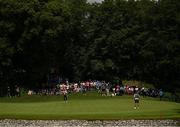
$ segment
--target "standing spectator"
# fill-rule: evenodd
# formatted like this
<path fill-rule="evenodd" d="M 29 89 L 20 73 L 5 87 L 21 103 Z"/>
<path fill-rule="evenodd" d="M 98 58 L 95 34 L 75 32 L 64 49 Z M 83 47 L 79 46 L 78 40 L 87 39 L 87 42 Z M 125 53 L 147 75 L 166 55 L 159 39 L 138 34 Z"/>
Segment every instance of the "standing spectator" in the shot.
<path fill-rule="evenodd" d="M 139 104 L 140 96 L 137 91 L 134 95 L 134 103 L 135 101 L 134 105 L 134 109 L 138 109 L 137 108 L 139 109 Z"/>
<path fill-rule="evenodd" d="M 120 96 L 122 96 L 123 95 L 125 90 L 124 87 L 125 86 L 120 86 Z"/>
<path fill-rule="evenodd" d="M 112 89 L 113 91 L 112 96 L 116 96 L 116 91 L 115 93 L 116 88 L 114 86 Z"/>
<path fill-rule="evenodd" d="M 11 98 L 11 91 L 9 85 L 7 88 L 7 96 Z"/>
<path fill-rule="evenodd" d="M 106 83 L 106 96 L 109 96 L 109 83 Z"/>
<path fill-rule="evenodd" d="M 19 86 L 15 85 L 17 86 L 15 86 L 16 96 L 20 97 L 20 90 Z"/>
<path fill-rule="evenodd" d="M 104 85 L 106 85 L 104 81 L 101 87 L 101 96 L 106 96 L 106 86 Z"/>
<path fill-rule="evenodd" d="M 120 86 L 118 85 L 116 85 L 116 96 L 119 96 L 120 94 Z"/>
<path fill-rule="evenodd" d="M 143 86 L 141 89 L 141 94 L 143 97 L 144 99 L 145 95 L 145 88 Z"/>
<path fill-rule="evenodd" d="M 161 88 L 159 92 L 160 102 L 162 100 L 163 94 L 163 92 Z"/>
<path fill-rule="evenodd" d="M 67 103 L 68 98 L 67 94 L 68 94 L 67 90 L 67 86 L 65 85 L 63 85 L 63 92 L 62 90 L 63 96 L 65 103 Z"/>
<path fill-rule="evenodd" d="M 85 96 L 86 94 L 87 88 L 85 82 L 82 82 L 82 91 Z"/>
<path fill-rule="evenodd" d="M 136 86 L 134 89 L 134 93 L 138 92 L 139 88 Z"/>

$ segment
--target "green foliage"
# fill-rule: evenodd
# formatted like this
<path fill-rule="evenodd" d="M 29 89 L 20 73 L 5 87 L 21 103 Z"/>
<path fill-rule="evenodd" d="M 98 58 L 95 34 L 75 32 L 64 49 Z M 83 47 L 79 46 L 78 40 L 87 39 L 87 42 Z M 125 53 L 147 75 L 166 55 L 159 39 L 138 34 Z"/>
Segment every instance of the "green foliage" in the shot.
<path fill-rule="evenodd" d="M 143 0 L 138 1 L 130 0 L 106 0 L 101 3 L 96 3 L 90 4 L 83 0 L 20 0 L 16 1 L 12 0 L 0 1 L 0 74 L 1 84 L 5 86 L 9 84 L 12 85 L 18 83 L 26 87 L 34 87 L 37 83 L 39 87 L 43 82 L 46 82 L 45 78 L 49 72 L 51 68 L 56 68 L 61 75 L 68 77 L 71 81 L 75 81 L 87 79 L 104 79 L 112 81 L 117 78 L 120 79 L 134 79 L 156 84 L 156 87 L 162 87 L 169 90 L 179 88 L 180 62 L 180 12 L 180 4 L 179 0 L 163 0 L 159 1 Z M 15 78 L 14 76 L 20 77 Z"/>

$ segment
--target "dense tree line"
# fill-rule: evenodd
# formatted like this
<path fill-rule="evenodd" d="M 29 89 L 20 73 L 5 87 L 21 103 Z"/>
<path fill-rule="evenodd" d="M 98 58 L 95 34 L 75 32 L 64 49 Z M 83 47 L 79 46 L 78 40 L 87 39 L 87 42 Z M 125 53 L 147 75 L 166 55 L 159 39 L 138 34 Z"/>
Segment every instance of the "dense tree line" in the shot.
<path fill-rule="evenodd" d="M 155 84 L 158 87 L 169 89 L 179 89 L 180 69 L 180 0 L 160 0 L 156 1 L 152 0 L 106 0 L 101 3 L 95 3 L 91 4 L 86 2 L 86 0 L 0 0 L 0 83 L 1 87 L 12 86 L 19 84 L 24 87 L 34 87 L 39 86 L 47 80 L 47 76 L 51 68 L 55 68 L 64 77 L 68 77 L 71 81 L 75 81 L 89 79 L 105 79 L 111 81 L 115 79 L 134 79 L 144 81 Z"/>

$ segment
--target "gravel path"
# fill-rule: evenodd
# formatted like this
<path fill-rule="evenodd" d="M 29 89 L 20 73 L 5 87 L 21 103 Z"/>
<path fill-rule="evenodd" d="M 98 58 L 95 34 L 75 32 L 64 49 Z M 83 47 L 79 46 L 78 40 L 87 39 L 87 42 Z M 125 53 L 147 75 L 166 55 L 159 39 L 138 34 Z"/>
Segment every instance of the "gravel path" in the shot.
<path fill-rule="evenodd" d="M 130 126 L 139 127 L 174 127 L 178 127 L 179 124 L 180 126 L 180 120 L 124 120 L 104 121 L 96 120 L 96 121 L 78 120 L 16 120 L 6 119 L 4 120 L 0 120 L 0 127 L 123 127 L 121 126 L 126 127 Z"/>

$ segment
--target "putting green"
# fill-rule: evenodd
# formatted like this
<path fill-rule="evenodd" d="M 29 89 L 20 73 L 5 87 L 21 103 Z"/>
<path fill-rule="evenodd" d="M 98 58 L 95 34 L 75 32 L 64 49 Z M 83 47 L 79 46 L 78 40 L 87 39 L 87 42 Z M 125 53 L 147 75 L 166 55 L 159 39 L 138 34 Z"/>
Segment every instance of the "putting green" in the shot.
<path fill-rule="evenodd" d="M 134 102 L 133 101 L 132 96 L 110 97 L 101 97 L 100 95 L 92 93 L 94 94 L 82 95 L 83 94 L 70 95 L 68 103 L 66 103 L 62 100 L 62 96 L 25 96 L 18 98 L 0 98 L 0 118 L 2 119 L 6 118 L 21 119 L 87 119 L 91 120 L 98 119 L 180 119 L 180 104 L 172 102 L 164 101 L 159 101 L 158 99 L 146 98 L 142 98 L 140 102 L 140 109 L 133 109 Z"/>

